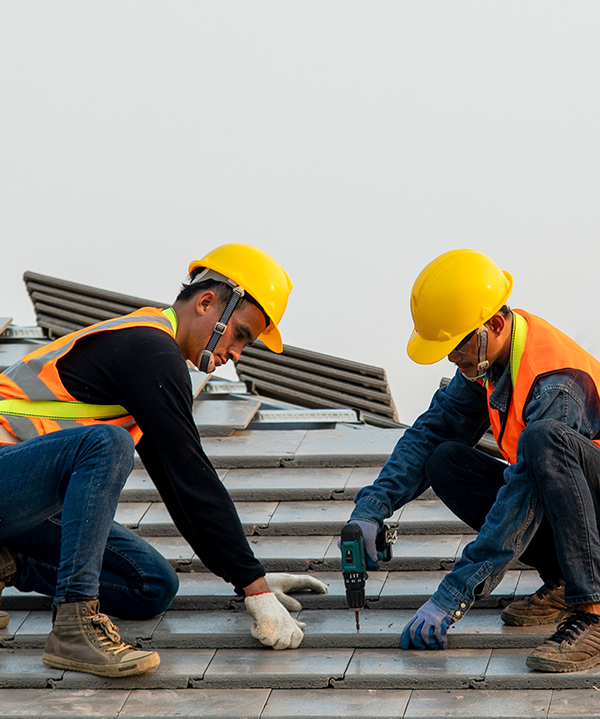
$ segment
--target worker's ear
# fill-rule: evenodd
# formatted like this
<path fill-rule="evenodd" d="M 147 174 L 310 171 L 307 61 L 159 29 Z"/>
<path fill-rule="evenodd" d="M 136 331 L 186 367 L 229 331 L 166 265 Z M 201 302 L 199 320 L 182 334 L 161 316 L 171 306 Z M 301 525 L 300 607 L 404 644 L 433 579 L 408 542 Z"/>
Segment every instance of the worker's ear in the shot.
<path fill-rule="evenodd" d="M 197 314 L 202 315 L 216 302 L 216 296 L 214 292 L 210 290 L 206 290 L 198 295 L 195 299 L 195 307 Z"/>
<path fill-rule="evenodd" d="M 506 324 L 506 319 L 501 313 L 497 313 L 491 318 L 484 325 L 496 335 L 499 336 L 505 328 Z"/>

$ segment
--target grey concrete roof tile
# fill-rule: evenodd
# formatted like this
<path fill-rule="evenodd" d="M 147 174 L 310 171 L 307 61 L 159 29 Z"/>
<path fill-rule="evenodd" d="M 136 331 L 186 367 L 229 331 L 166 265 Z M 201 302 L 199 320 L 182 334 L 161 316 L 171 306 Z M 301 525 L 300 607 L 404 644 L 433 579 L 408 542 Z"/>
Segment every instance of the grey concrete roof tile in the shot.
<path fill-rule="evenodd" d="M 312 563 L 322 563 L 332 541 L 334 537 L 328 536 L 276 537 L 250 537 L 248 542 L 256 555 L 269 571 L 303 571 L 310 568 Z"/>
<path fill-rule="evenodd" d="M 552 692 L 548 691 L 527 692 L 523 691 L 444 691 L 418 690 L 413 692 L 403 719 L 439 719 L 443 718 L 478 719 L 526 719 L 545 718 L 551 700 Z"/>
<path fill-rule="evenodd" d="M 555 625 L 542 625 L 527 627 L 519 627 L 507 626 L 502 622 L 499 609 L 472 609 L 463 619 L 448 628 L 448 645 L 454 649 L 466 647 L 473 648 L 505 648 L 536 647 L 555 630 Z"/>
<path fill-rule="evenodd" d="M 415 612 L 410 611 L 386 610 L 373 610 L 367 609 L 359 611 L 360 625 L 360 631 L 356 630 L 355 611 L 349 609 L 343 610 L 334 609 L 330 610 L 303 610 L 297 618 L 306 624 L 305 635 L 303 646 L 324 648 L 331 647 L 365 647 L 369 648 L 384 647 L 400 647 L 400 635 L 403 628 Z"/>
<path fill-rule="evenodd" d="M 161 615 L 148 619 L 133 620 L 111 617 L 112 621 L 116 624 L 124 641 L 135 646 L 143 646 L 151 641 L 154 633 L 161 620 Z"/>
<path fill-rule="evenodd" d="M 231 585 L 221 578 L 206 572 L 180 572 L 178 576 L 179 580 L 179 590 L 172 605 L 172 609 L 221 609 L 230 606 L 232 602 L 236 601 L 236 596 Z M 198 606 L 197 600 L 204 597 L 207 601 Z"/>
<path fill-rule="evenodd" d="M 377 650 L 357 649 L 353 656 L 343 681 L 343 688 L 357 688 L 376 689 L 385 688 L 398 689 L 419 688 L 444 689 L 469 688 L 471 681 L 482 681 L 491 655 L 491 650 L 468 649 L 439 651 L 440 652 L 403 651 L 399 649 L 381 649 Z"/>
<path fill-rule="evenodd" d="M 209 717 L 213 719 L 258 719 L 270 693 L 270 689 L 239 689 L 233 690 L 195 689 L 168 691 L 135 691 L 131 693 L 119 715 L 119 719 L 171 719 L 177 717 Z"/>
<path fill-rule="evenodd" d="M 121 494 L 121 501 L 153 501 L 159 497 L 159 494 L 145 469 L 133 469 L 126 482 Z"/>
<path fill-rule="evenodd" d="M 13 649 L 0 649 L 0 688 L 47 688 L 49 681 L 58 681 L 62 679 L 65 670 L 48 667 L 42 663 L 40 649 L 21 649 L 17 651 Z"/>
<path fill-rule="evenodd" d="M 152 642 L 152 647 L 175 647 L 179 648 L 196 647 L 257 647 L 261 644 L 251 636 L 252 619 L 242 605 L 239 610 L 223 611 L 203 611 L 195 612 L 171 610 L 166 612 L 153 635 Z"/>
<path fill-rule="evenodd" d="M 536 570 L 523 570 L 521 573 L 520 578 L 515 590 L 515 596 L 518 597 L 533 594 L 542 586 L 543 582 Z"/>
<path fill-rule="evenodd" d="M 54 684 L 54 688 L 63 690 L 82 689 L 158 689 L 162 690 L 187 688 L 190 680 L 201 680 L 207 667 L 214 656 L 216 649 L 188 649 L 184 652 L 179 649 L 165 649 L 159 651 L 161 662 L 158 668 L 139 676 L 127 677 L 107 678 L 71 671 L 66 671 L 61 681 Z M 37 657 L 41 664 L 41 655 Z"/>
<path fill-rule="evenodd" d="M 49 689 L 0 689 L 0 698 L 1 716 L 5 717 L 45 719 L 116 719 L 130 692 L 126 690 L 112 690 L 98 691 L 86 689 L 74 691 L 56 692 Z"/>
<path fill-rule="evenodd" d="M 349 493 L 353 495 L 360 489 L 365 486 L 371 485 L 378 476 L 383 465 L 383 462 L 375 466 L 359 467 L 353 468 L 346 484 L 345 488 L 345 493 Z"/>
<path fill-rule="evenodd" d="M 256 533 L 259 528 L 267 529 L 271 518 L 278 505 L 276 501 L 270 502 L 237 502 L 236 507 L 246 533 L 250 535 Z M 163 502 L 153 502 L 139 523 L 139 528 L 141 536 L 175 536 L 179 534 Z"/>
<path fill-rule="evenodd" d="M 21 628 L 23 624 L 31 614 L 31 612 L 22 610 L 11 610 L 9 613 L 10 618 L 8 626 L 5 628 L 0 630 L 0 642 L 10 641 Z"/>
<path fill-rule="evenodd" d="M 339 689 L 335 691 L 313 690 L 287 690 L 277 689 L 272 691 L 265 708 L 261 715 L 261 719 L 287 719 L 291 717 L 304 717 L 312 719 L 329 719 L 335 717 L 353 719 L 388 719 L 392 717 L 402 717 L 412 692 L 404 690 L 349 690 Z"/>
<path fill-rule="evenodd" d="M 298 535 L 303 534 L 339 534 L 343 525 L 347 522 L 354 507 L 353 502 L 343 501 L 330 501 L 305 501 L 281 502 L 274 513 L 269 527 L 270 533 L 283 535 L 288 534 Z"/>
<path fill-rule="evenodd" d="M 417 608 L 429 598 L 436 590 L 439 584 L 448 572 L 439 570 L 437 571 L 411 571 L 389 572 L 387 578 L 380 594 L 379 605 L 383 608 L 398 606 L 399 598 L 404 598 L 404 603 L 407 608 Z M 370 575 L 366 585 L 368 590 L 370 579 Z"/>
<path fill-rule="evenodd" d="M 120 502 L 115 513 L 115 521 L 121 524 L 133 529 L 138 527 L 148 510 L 151 506 L 151 502 Z"/>
<path fill-rule="evenodd" d="M 195 400 L 193 407 L 194 419 L 201 437 L 220 436 L 228 436 L 235 430 L 242 430 L 246 428 L 261 405 L 260 401 L 254 398 L 234 399 L 219 397 L 216 401 L 208 396 L 205 398 Z"/>
<path fill-rule="evenodd" d="M 565 673 L 557 673 L 539 672 L 528 669 L 526 665 L 526 658 L 532 649 L 494 649 L 486 674 L 485 683 L 485 689 L 591 689 L 600 687 L 600 665 L 584 671 Z M 552 634 L 552 627 L 547 635 Z"/>
<path fill-rule="evenodd" d="M 332 678 L 342 678 L 352 656 L 352 649 L 299 649 L 287 651 L 275 651 L 269 648 L 262 647 L 258 649 L 219 649 L 207 670 L 203 682 L 206 687 L 226 687 L 237 688 L 241 686 L 283 688 L 316 688 L 328 686 Z"/>
<path fill-rule="evenodd" d="M 26 618 L 20 625 L 15 633 L 15 643 L 20 647 L 44 647 L 46 639 L 52 628 L 51 611 L 31 611 Z M 10 627 L 16 613 L 11 612 L 11 620 Z"/>
<path fill-rule="evenodd" d="M 296 451 L 306 434 L 306 430 L 278 431 L 264 430 L 247 430 L 240 432 L 235 432 L 231 437 L 221 438 L 207 438 L 202 441 L 206 453 L 215 467 L 225 468 L 276 467 L 281 466 L 284 460 L 292 459 Z"/>
<path fill-rule="evenodd" d="M 398 522 L 398 534 L 466 534 L 475 532 L 458 518 L 438 499 L 411 502 L 405 506 Z"/>
<path fill-rule="evenodd" d="M 192 549 L 186 541 L 181 537 L 149 537 L 145 539 L 169 561 L 174 564 L 190 564 L 194 553 Z"/>
<path fill-rule="evenodd" d="M 413 571 L 389 572 L 380 597 L 379 607 L 384 608 L 392 608 L 417 607 L 426 601 L 437 589 L 439 584 L 448 572 L 441 570 L 437 571 Z M 478 608 L 500 606 L 501 600 L 512 599 L 515 595 L 515 589 L 522 571 L 518 570 L 509 570 L 491 595 L 478 600 L 476 605 Z"/>
<path fill-rule="evenodd" d="M 398 429 L 386 429 L 361 427 L 353 428 L 340 426 L 332 430 L 308 430 L 305 437 L 296 451 L 293 459 L 286 460 L 293 466 L 313 467 L 352 466 L 366 466 L 370 467 L 384 464 L 387 460 L 397 441 L 404 432 L 404 428 Z"/>
<path fill-rule="evenodd" d="M 350 474 L 351 468 L 287 468 L 237 469 L 229 470 L 223 482 L 234 499 L 257 500 L 266 500 L 270 499 L 279 500 L 328 499 L 337 496 L 343 496 L 344 488 Z"/>
<path fill-rule="evenodd" d="M 552 697 L 548 714 L 548 719 L 597 719 L 599 712 L 599 699 L 598 688 L 595 686 L 590 689 L 554 691 Z"/>

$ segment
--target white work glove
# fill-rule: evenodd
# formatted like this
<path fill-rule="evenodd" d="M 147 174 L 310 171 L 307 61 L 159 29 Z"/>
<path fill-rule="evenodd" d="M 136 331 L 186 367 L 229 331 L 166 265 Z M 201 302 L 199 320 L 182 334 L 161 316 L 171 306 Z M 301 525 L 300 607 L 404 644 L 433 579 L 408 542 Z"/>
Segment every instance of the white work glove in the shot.
<path fill-rule="evenodd" d="M 299 611 L 303 608 L 299 601 L 287 594 L 289 591 L 296 591 L 309 590 L 319 594 L 327 594 L 328 588 L 323 582 L 308 574 L 300 575 L 295 575 L 284 573 L 270 573 L 265 576 L 269 587 L 284 607 L 290 611 Z"/>
<path fill-rule="evenodd" d="M 252 636 L 267 646 L 272 646 L 274 650 L 293 649 L 298 647 L 302 641 L 305 624 L 292 618 L 286 608 L 279 602 L 274 593 L 269 591 L 245 597 L 245 607 L 254 620 L 251 630 Z"/>

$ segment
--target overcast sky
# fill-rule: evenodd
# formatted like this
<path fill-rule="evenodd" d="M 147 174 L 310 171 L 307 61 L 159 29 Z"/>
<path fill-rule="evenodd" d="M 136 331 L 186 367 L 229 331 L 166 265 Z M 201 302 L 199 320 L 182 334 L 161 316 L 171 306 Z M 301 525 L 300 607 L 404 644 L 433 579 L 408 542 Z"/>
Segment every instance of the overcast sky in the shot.
<path fill-rule="evenodd" d="M 461 247 L 479 248 L 515 276 L 512 304 L 545 317 L 600 357 L 600 2 L 417 0 L 101 0 L 0 0 L 0 215 L 1 251 L 0 314 L 26 325 L 35 321 L 20 275 L 27 269 L 147 298 L 171 302 L 191 260 L 223 242 L 244 241 L 263 247 L 285 266 L 295 285 L 281 329 L 286 343 L 385 367 L 402 421 L 410 422 L 425 408 L 441 377 L 452 371 L 447 361 L 426 368 L 410 362 L 404 351 L 412 326 L 408 304 L 412 283 L 423 266 L 445 250 Z"/>

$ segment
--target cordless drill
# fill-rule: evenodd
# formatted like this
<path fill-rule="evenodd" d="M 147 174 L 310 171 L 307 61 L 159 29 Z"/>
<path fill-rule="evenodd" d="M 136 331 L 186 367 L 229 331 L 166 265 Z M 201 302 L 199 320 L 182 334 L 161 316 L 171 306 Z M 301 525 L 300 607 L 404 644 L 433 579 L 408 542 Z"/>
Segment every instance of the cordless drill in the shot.
<path fill-rule="evenodd" d="M 356 626 L 358 632 L 360 629 L 359 610 L 365 607 L 365 587 L 368 576 L 366 569 L 366 557 L 363 534 L 359 525 L 350 522 L 342 528 L 341 539 L 342 569 L 348 607 L 355 610 Z M 376 542 L 376 548 L 381 557 L 381 561 L 390 561 L 392 556 L 391 547 L 397 537 L 385 526 L 377 535 Z"/>
<path fill-rule="evenodd" d="M 359 610 L 363 608 L 365 603 L 365 586 L 367 577 L 366 568 L 366 559 L 363 534 L 361 528 L 356 524 L 351 522 L 342 527 L 341 541 L 342 569 L 348 607 L 355 610 L 356 626 L 358 632 L 360 630 L 359 615 Z"/>

